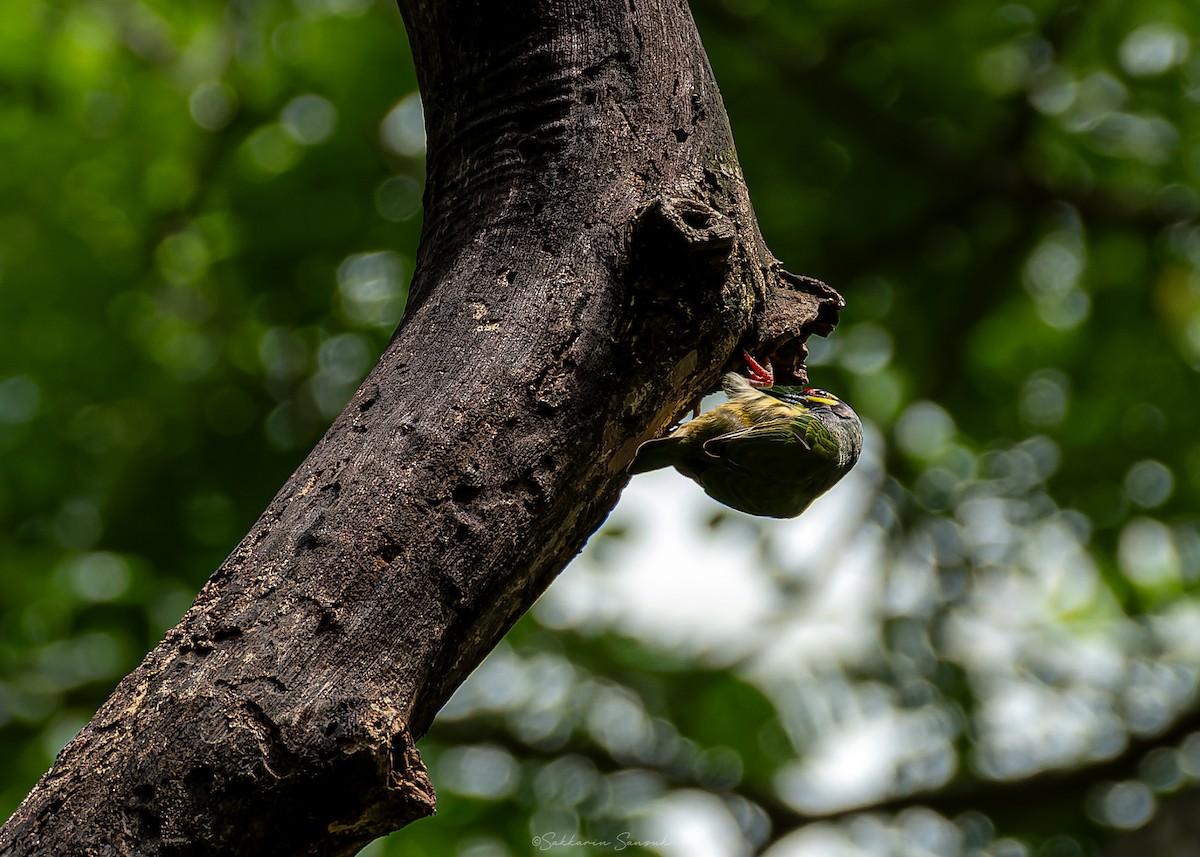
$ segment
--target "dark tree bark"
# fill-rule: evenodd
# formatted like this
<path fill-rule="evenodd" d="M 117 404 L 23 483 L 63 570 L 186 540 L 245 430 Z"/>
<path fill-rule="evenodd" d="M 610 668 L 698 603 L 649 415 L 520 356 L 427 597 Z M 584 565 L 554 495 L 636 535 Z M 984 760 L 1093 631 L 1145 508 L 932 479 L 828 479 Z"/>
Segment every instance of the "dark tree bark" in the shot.
<path fill-rule="evenodd" d="M 383 356 L 331 428 L 159 646 L 123 681 L 0 832 L 0 855 L 350 855 L 374 838 L 432 812 L 434 795 L 414 745 L 444 701 L 577 551 L 614 505 L 638 443 L 663 431 L 748 346 L 803 374 L 804 338 L 832 327 L 842 300 L 822 283 L 785 273 L 764 247 L 748 200 L 719 95 L 684 0 L 542 0 L 525 4 L 462 0 L 401 0 L 424 96 L 429 148 L 425 222 L 407 314 Z"/>

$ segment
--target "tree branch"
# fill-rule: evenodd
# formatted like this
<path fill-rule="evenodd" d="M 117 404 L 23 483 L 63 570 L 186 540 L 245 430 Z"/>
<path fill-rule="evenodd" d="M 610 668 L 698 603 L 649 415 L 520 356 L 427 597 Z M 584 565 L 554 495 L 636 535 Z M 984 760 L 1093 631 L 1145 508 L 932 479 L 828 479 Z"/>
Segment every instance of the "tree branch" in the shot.
<path fill-rule="evenodd" d="M 351 855 L 373 838 L 432 812 L 434 795 L 413 744 L 454 689 L 573 556 L 615 503 L 637 444 L 661 431 L 714 382 L 739 345 L 802 357 L 804 336 L 835 321 L 841 298 L 822 284 L 788 277 L 763 245 L 743 184 L 722 104 L 685 2 L 660 0 L 496 4 L 467 0 L 401 0 L 425 102 L 429 152 L 424 227 L 407 314 L 385 353 L 333 425 L 181 619 L 69 745 L 0 833 L 0 855 Z"/>

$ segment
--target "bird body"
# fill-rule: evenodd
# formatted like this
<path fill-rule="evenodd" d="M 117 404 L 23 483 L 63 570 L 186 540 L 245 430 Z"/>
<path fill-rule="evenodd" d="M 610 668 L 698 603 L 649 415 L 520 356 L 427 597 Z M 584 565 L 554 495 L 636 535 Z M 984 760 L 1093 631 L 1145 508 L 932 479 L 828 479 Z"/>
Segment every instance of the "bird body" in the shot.
<path fill-rule="evenodd" d="M 749 514 L 781 518 L 797 517 L 818 497 L 834 485 L 856 462 L 862 446 L 862 424 L 849 405 L 823 390 L 786 386 L 757 386 L 738 373 L 725 374 L 722 385 L 730 401 L 699 415 L 665 437 L 647 441 L 639 447 L 630 472 L 637 473 L 670 466 L 699 483 L 714 500 Z"/>

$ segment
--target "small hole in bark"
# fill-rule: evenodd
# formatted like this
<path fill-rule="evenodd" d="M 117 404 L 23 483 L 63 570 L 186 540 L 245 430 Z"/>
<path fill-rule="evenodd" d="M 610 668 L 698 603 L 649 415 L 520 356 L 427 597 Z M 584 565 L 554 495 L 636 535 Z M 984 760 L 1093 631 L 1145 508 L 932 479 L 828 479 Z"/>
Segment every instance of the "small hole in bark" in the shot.
<path fill-rule="evenodd" d="M 333 736 L 339 729 L 339 722 L 335 720 L 326 724 L 323 731 L 326 737 Z"/>
<path fill-rule="evenodd" d="M 401 550 L 399 546 L 394 544 L 385 542 L 379 545 L 375 552 L 377 556 L 387 564 L 389 564 L 400 554 Z"/>
<path fill-rule="evenodd" d="M 527 162 L 533 160 L 537 153 L 537 140 L 533 138 L 526 138 L 517 142 L 514 147 L 522 160 Z"/>
<path fill-rule="evenodd" d="M 470 528 L 467 524 L 461 523 L 455 528 L 454 538 L 459 541 L 465 541 L 470 535 Z"/>
<path fill-rule="evenodd" d="M 214 771 L 211 767 L 202 765 L 193 768 L 184 775 L 183 784 L 190 793 L 198 797 L 203 797 L 209 794 L 215 778 Z"/>
<path fill-rule="evenodd" d="M 673 132 L 677 142 L 682 143 L 686 141 L 690 135 L 686 130 L 681 128 L 679 129 L 675 129 Z"/>
<path fill-rule="evenodd" d="M 143 836 L 150 837 L 156 837 L 160 834 L 162 826 L 162 820 L 158 815 L 142 808 L 137 808 L 134 813 L 134 817 L 137 821 Z M 161 851 L 158 853 L 168 854 L 168 851 Z"/>
<path fill-rule="evenodd" d="M 218 642 L 227 639 L 239 638 L 243 633 L 242 629 L 230 626 L 216 631 L 212 636 L 213 642 Z"/>
<path fill-rule="evenodd" d="M 297 555 L 316 548 L 320 545 L 320 538 L 311 528 L 297 539 L 294 554 Z"/>
<path fill-rule="evenodd" d="M 315 633 L 319 634 L 331 632 L 340 629 L 341 625 L 337 619 L 333 611 L 328 609 L 323 609 L 320 616 L 315 629 Z"/>
<path fill-rule="evenodd" d="M 463 505 L 467 504 L 477 497 L 481 491 L 479 487 L 463 483 L 455 487 L 452 492 L 452 498 L 454 502 Z"/>
<path fill-rule="evenodd" d="M 153 785 L 148 783 L 143 783 L 135 786 L 132 791 L 133 795 L 141 802 L 147 802 L 154 798 L 155 789 Z"/>

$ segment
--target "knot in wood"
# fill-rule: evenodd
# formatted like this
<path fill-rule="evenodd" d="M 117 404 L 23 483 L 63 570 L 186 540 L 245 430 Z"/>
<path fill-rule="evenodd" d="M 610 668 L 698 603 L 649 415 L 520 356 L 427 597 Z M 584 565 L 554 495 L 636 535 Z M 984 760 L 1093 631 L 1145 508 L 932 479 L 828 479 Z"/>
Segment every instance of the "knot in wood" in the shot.
<path fill-rule="evenodd" d="M 733 251 L 738 241 L 737 227 L 731 219 L 707 204 L 692 199 L 659 197 L 642 211 L 635 223 L 631 253 L 638 278 L 665 295 L 681 291 L 715 292 L 722 287 L 732 264 Z"/>
<path fill-rule="evenodd" d="M 730 219 L 706 203 L 691 199 L 660 197 L 646 211 L 643 222 L 667 244 L 694 254 L 724 257 L 731 252 L 737 237 L 736 227 Z"/>

